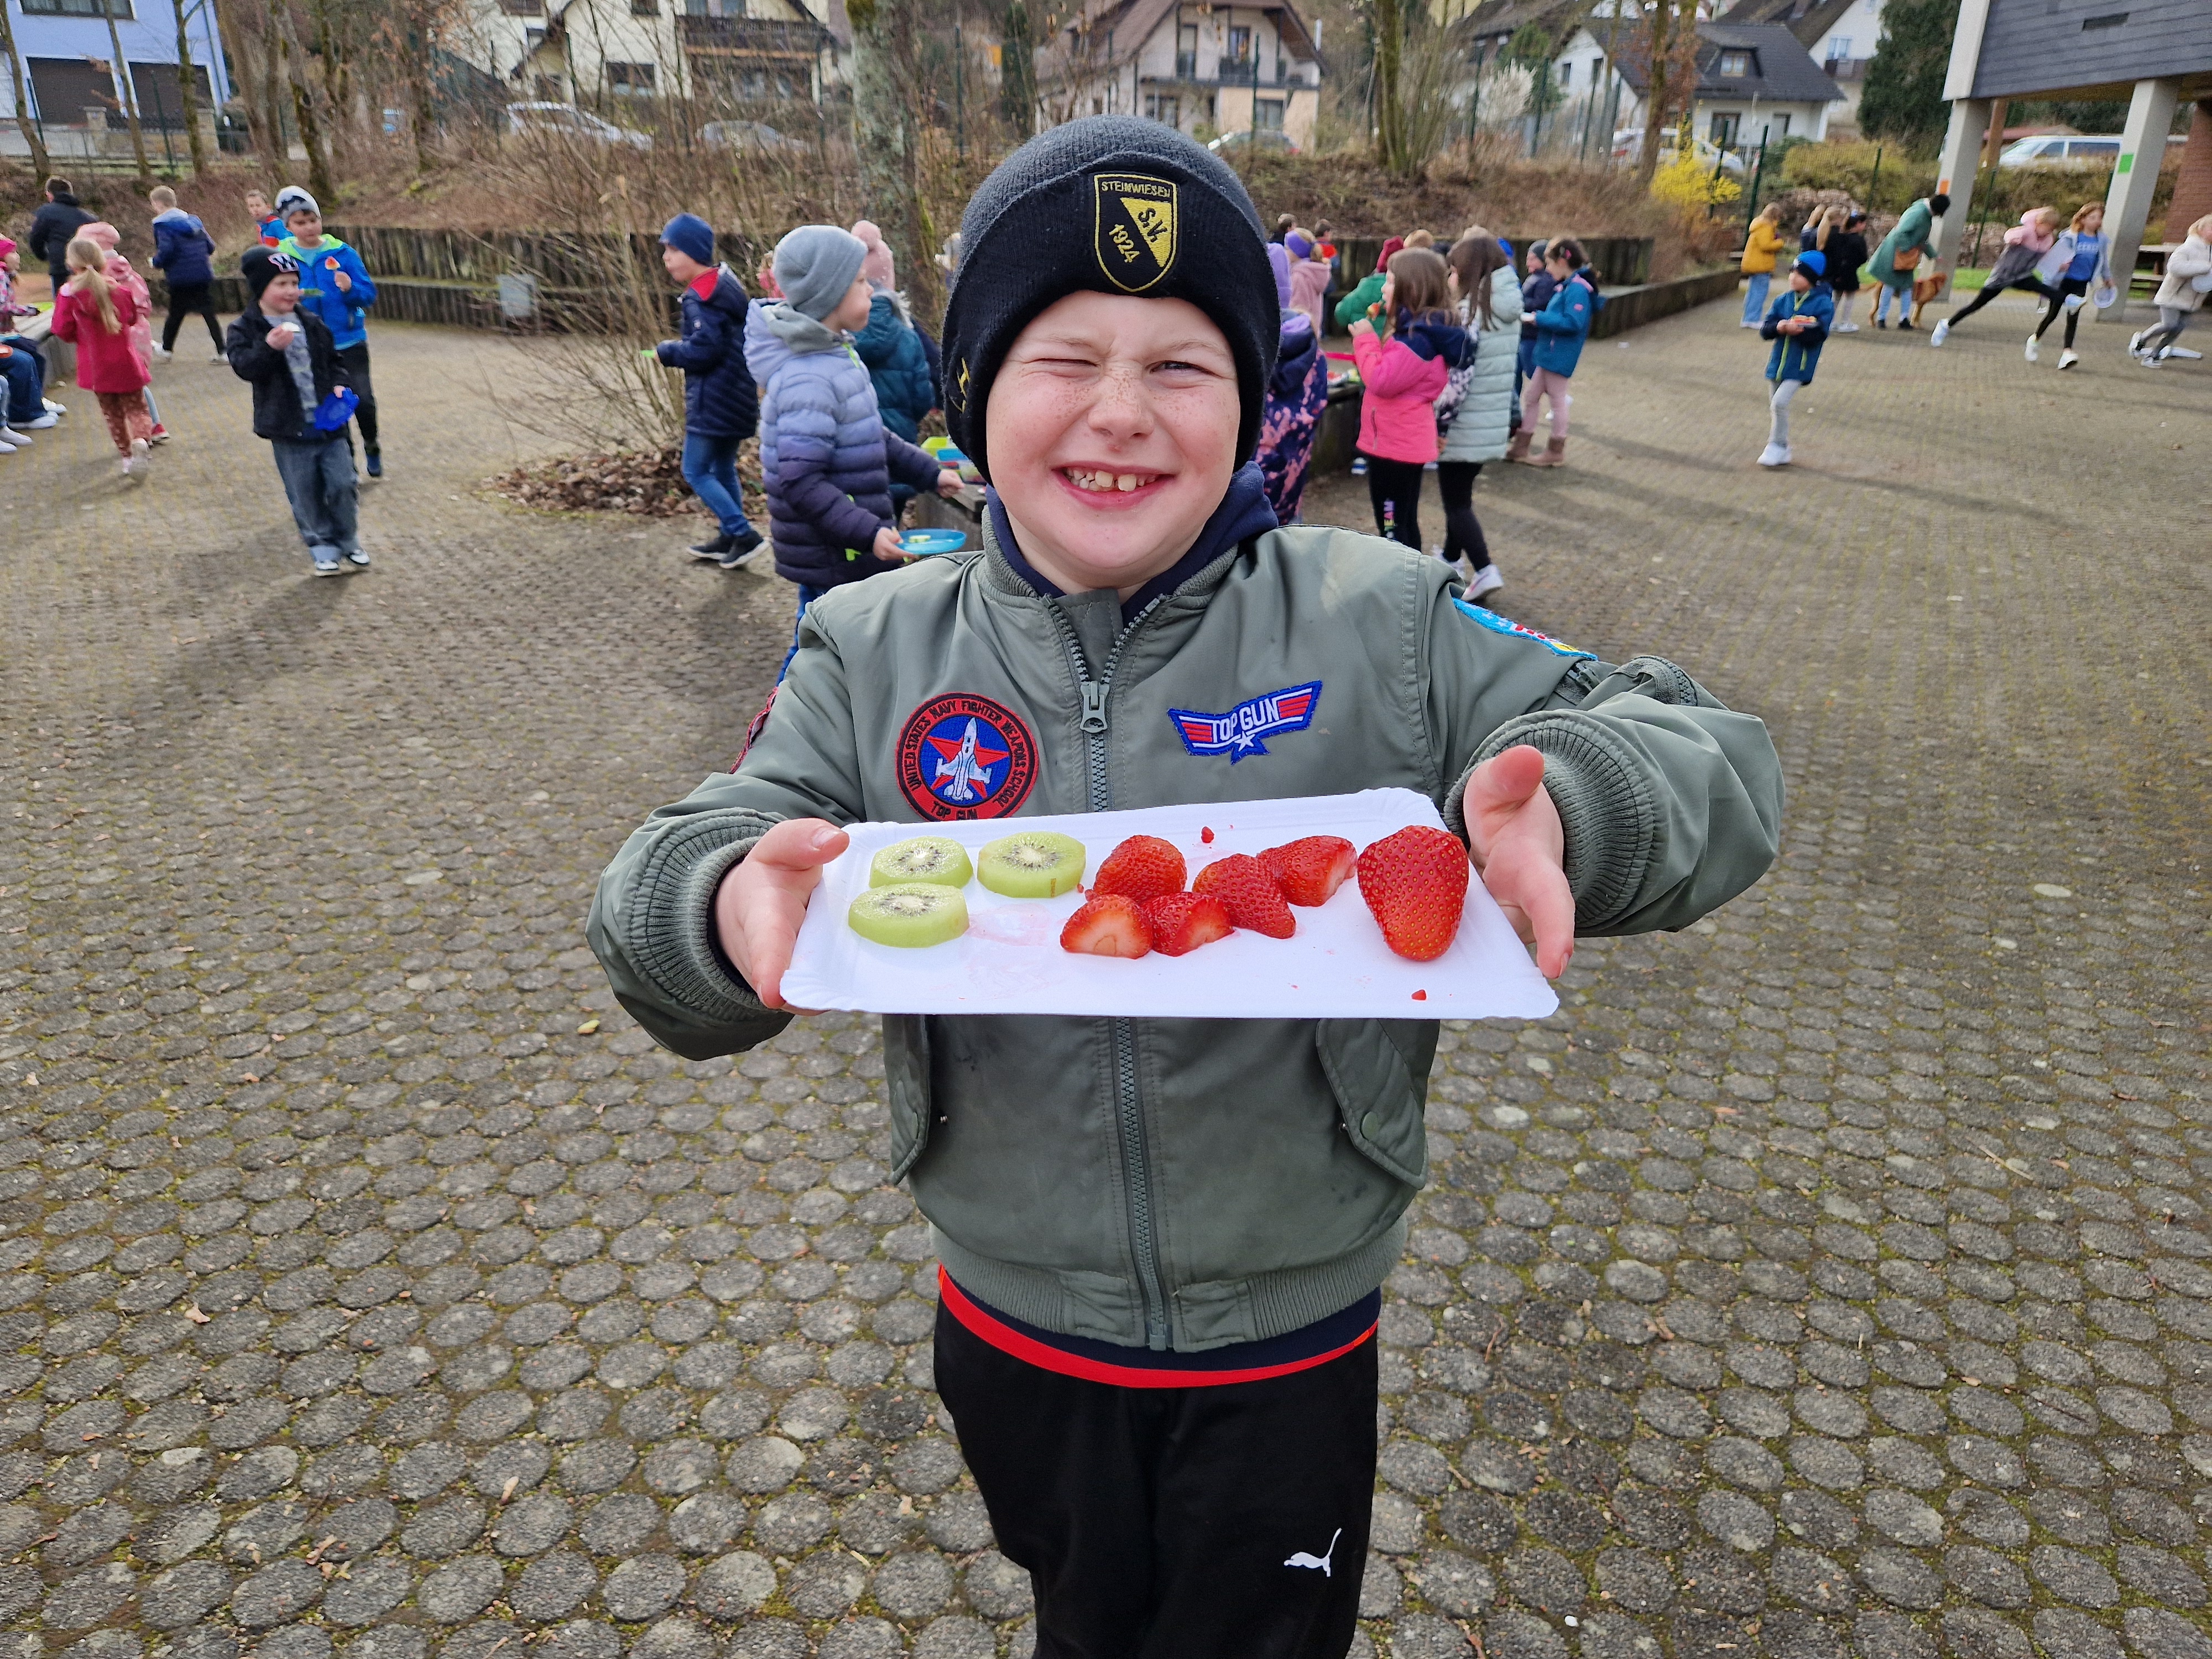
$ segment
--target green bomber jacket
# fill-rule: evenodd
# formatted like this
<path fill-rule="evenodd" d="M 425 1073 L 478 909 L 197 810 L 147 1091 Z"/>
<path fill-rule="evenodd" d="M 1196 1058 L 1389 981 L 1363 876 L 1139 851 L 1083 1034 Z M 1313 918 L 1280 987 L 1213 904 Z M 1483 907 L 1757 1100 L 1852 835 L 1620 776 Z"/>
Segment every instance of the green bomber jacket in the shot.
<path fill-rule="evenodd" d="M 1615 668 L 1465 602 L 1443 562 L 1345 530 L 1299 526 L 1251 538 L 1125 623 L 1113 591 L 1040 597 L 996 550 L 933 559 L 828 593 L 807 611 L 799 652 L 738 766 L 649 817 L 603 872 L 588 934 L 621 1001 L 662 1044 L 695 1060 L 743 1050 L 777 1035 L 789 1016 L 763 1008 L 717 947 L 711 921 L 715 886 L 771 824 L 788 817 L 925 822 L 1316 795 L 1398 785 L 1428 793 L 1456 832 L 1467 775 L 1480 761 L 1519 743 L 1539 747 L 1565 830 L 1565 866 L 1583 936 L 1684 927 L 1750 885 L 1775 857 L 1784 795 L 1779 762 L 1761 720 L 1726 708 L 1669 661 L 1643 656 Z M 888 1016 L 883 1024 L 895 1177 L 908 1180 L 951 1276 L 984 1301 L 1048 1330 L 1133 1346 L 1192 1352 L 1274 1336 L 1340 1310 L 1381 1284 L 1402 1252 L 1405 1211 L 1426 1176 L 1425 1098 L 1437 1028 L 1430 1021 Z"/>

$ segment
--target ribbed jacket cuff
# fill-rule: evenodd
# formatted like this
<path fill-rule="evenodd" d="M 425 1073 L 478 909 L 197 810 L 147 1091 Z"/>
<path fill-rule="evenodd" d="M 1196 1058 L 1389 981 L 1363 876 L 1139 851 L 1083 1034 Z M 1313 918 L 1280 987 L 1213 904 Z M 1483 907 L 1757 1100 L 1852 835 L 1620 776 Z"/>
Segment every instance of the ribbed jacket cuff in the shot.
<path fill-rule="evenodd" d="M 673 1003 L 709 1024 L 726 1024 L 761 1017 L 769 1011 L 731 968 L 714 941 L 714 902 L 718 884 L 732 866 L 747 855 L 775 820 L 748 810 L 702 814 L 668 833 L 653 850 L 635 884 L 635 905 L 627 931 L 629 954 L 645 976 Z"/>
<path fill-rule="evenodd" d="M 1444 816 L 1449 827 L 1463 839 L 1467 836 L 1463 796 L 1474 768 L 1507 749 L 1524 744 L 1539 749 L 1547 759 L 1544 783 L 1562 820 L 1565 872 L 1576 902 L 1577 933 L 1598 933 L 1630 910 L 1656 851 L 1659 817 L 1640 776 L 1640 759 L 1601 724 L 1572 711 L 1547 711 L 1510 720 L 1486 739 L 1447 796 Z"/>

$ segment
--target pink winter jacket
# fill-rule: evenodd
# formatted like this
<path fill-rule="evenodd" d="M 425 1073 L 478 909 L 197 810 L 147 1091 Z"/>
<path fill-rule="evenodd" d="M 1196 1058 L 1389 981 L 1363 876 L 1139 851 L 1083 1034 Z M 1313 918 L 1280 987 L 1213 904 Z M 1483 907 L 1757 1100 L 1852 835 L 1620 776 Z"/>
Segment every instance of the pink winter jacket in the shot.
<path fill-rule="evenodd" d="M 1325 336 L 1325 325 L 1322 310 L 1323 297 L 1333 273 L 1327 261 L 1310 258 L 1303 259 L 1292 259 L 1290 265 L 1291 308 L 1304 313 L 1313 322 L 1316 338 Z"/>
<path fill-rule="evenodd" d="M 2032 210 L 2022 216 L 2019 223 L 2004 233 L 2004 241 L 2008 246 L 2027 247 L 2039 254 L 2047 252 L 2054 245 L 2057 233 L 2054 231 L 2046 233 L 2042 227 L 2041 210 Z"/>
<path fill-rule="evenodd" d="M 1424 465 L 1437 459 L 1440 449 L 1433 402 L 1448 383 L 1449 368 L 1441 357 L 1425 360 L 1400 340 L 1382 341 L 1370 330 L 1362 327 L 1352 333 L 1353 356 L 1364 386 L 1357 449 L 1370 457 Z"/>

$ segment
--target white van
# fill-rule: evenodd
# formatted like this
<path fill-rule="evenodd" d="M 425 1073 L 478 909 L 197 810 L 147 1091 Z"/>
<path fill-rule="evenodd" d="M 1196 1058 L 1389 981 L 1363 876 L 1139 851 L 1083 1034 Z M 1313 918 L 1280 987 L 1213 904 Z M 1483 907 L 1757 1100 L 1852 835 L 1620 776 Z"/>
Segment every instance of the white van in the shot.
<path fill-rule="evenodd" d="M 2031 136 L 2016 141 L 1999 154 L 1998 165 L 2008 167 L 2031 166 L 2115 166 L 2124 142 L 2120 135 L 2051 135 Z M 2172 146 L 2186 143 L 2184 135 L 2172 135 L 2166 141 Z"/>

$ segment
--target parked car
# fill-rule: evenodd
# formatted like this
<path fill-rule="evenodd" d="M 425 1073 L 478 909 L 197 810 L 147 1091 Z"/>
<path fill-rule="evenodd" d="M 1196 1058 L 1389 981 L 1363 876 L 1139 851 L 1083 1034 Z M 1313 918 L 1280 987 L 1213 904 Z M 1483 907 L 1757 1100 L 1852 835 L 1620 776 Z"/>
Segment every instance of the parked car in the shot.
<path fill-rule="evenodd" d="M 1208 146 L 1209 149 L 1218 154 L 1245 149 L 1285 154 L 1298 154 L 1298 146 L 1279 130 L 1248 128 L 1231 131 L 1212 141 Z"/>
<path fill-rule="evenodd" d="M 1733 151 L 1723 150 L 1704 137 L 1693 137 L 1693 152 L 1701 164 L 1709 168 L 1716 167 L 1735 177 L 1742 177 L 1747 170 L 1743 157 Z M 1617 131 L 1613 135 L 1612 155 L 1614 161 L 1634 161 L 1640 158 L 1644 139 L 1644 128 L 1631 128 Z M 1672 162 L 1676 150 L 1675 134 L 1669 132 L 1662 136 L 1660 153 L 1662 163 Z"/>
<path fill-rule="evenodd" d="M 2087 166 L 2116 164 L 2125 140 L 2119 135 L 2043 134 L 2022 137 L 2003 149 L 1998 158 L 1998 166 L 2008 167 L 2032 166 Z M 2169 146 L 2185 145 L 2186 135 L 2170 135 L 2166 141 Z"/>
<path fill-rule="evenodd" d="M 650 150 L 653 141 L 649 135 L 615 125 L 570 104 L 553 102 L 520 102 L 506 105 L 508 134 L 517 137 L 540 137 Z"/>
<path fill-rule="evenodd" d="M 767 124 L 747 120 L 729 120 L 709 123 L 699 131 L 700 143 L 709 149 L 753 149 L 772 152 L 807 153 L 811 147 L 801 140 L 783 134 Z"/>

